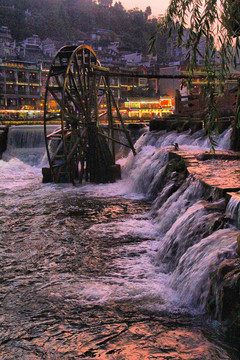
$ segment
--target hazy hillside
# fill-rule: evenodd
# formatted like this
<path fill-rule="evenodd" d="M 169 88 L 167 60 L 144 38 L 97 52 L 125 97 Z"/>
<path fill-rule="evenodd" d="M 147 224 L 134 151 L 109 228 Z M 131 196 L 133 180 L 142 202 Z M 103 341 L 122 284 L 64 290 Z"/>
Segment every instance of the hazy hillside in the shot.
<path fill-rule="evenodd" d="M 48 37 L 57 40 L 72 41 L 77 40 L 81 40 L 82 33 L 90 32 L 98 28 L 112 30 L 112 38 L 120 38 L 123 44 L 126 44 L 129 49 L 143 51 L 147 51 L 147 42 L 151 34 L 155 30 L 157 19 L 147 20 L 151 12 L 149 6 L 144 12 L 138 9 L 128 11 L 123 8 L 121 2 L 114 3 L 112 7 L 112 0 L 101 0 L 97 3 L 90 0 L 0 0 L 0 25 L 8 26 L 11 30 L 12 34 L 15 39 L 20 41 L 33 34 L 38 34 L 42 40 Z"/>

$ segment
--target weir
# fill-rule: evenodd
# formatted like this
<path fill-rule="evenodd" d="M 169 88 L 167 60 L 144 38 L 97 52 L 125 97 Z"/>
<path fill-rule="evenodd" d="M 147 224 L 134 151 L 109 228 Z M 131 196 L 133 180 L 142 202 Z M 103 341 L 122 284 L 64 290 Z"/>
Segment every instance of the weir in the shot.
<path fill-rule="evenodd" d="M 17 158 L 26 163 L 37 166 L 41 163 L 43 164 L 46 163 L 47 159 L 44 155 L 46 151 L 45 148 L 45 144 L 44 131 L 43 126 L 39 125 L 23 125 L 19 126 L 12 126 L 8 128 L 8 133 L 6 137 L 6 144 L 5 151 L 3 154 L 3 158 L 6 159 Z M 48 125 L 47 132 L 49 133 L 56 129 L 56 125 Z"/>
<path fill-rule="evenodd" d="M 67 356 L 108 359 L 110 353 L 113 359 L 132 359 L 128 349 L 133 349 L 147 358 L 152 356 L 186 359 L 237 359 L 238 324 L 236 319 L 238 300 L 236 296 L 239 260 L 236 250 L 239 231 L 235 225 L 237 204 L 228 196 L 230 187 L 223 188 L 215 181 L 222 175 L 214 172 L 214 162 L 224 171 L 224 164 L 233 161 L 231 170 L 237 168 L 238 158 L 223 151 L 228 149 L 231 130 L 227 130 L 217 138 L 218 146 L 215 159 L 206 151 L 209 144 L 202 131 L 192 134 L 188 132 L 145 132 L 135 143 L 136 157 L 131 152 L 126 159 L 121 159 L 123 179 L 113 184 L 84 184 L 74 187 L 64 184 L 41 184 L 41 165 L 38 158 L 32 167 L 31 159 L 22 157 L 23 144 L 14 141 L 17 130 L 9 132 L 10 145 L 0 162 L 0 180 L 5 201 L 0 204 L 2 233 L 1 254 L 3 261 L 4 281 L 0 292 L 4 314 L 2 321 L 4 341 L 1 348 L 5 356 L 9 346 L 16 358 L 25 358 L 54 352 L 58 356 Z M 221 322 L 236 342 L 230 350 L 222 339 L 216 344 L 213 325 L 206 329 L 205 316 Z M 30 128 L 28 134 L 22 134 L 28 139 L 29 151 L 33 153 L 43 145 L 39 137 L 39 148 L 32 147 L 39 135 Z M 226 319 L 227 304 L 233 306 Z M 179 151 L 173 149 L 176 142 L 179 146 Z M 235 271 L 234 282 L 231 275 Z M 212 333 L 208 338 L 204 333 Z M 233 295 L 230 302 L 229 292 Z"/>

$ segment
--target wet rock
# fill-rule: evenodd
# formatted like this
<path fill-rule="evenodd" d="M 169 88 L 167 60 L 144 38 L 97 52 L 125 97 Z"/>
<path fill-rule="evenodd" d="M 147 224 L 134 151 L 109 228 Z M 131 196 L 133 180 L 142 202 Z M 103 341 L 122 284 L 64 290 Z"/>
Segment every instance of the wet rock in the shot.
<path fill-rule="evenodd" d="M 207 309 L 213 318 L 221 322 L 222 326 L 222 329 L 227 337 L 231 340 L 240 348 L 240 259 L 227 259 L 221 263 L 219 267 L 212 274 L 211 279 L 212 283 L 208 297 L 207 304 Z"/>
<path fill-rule="evenodd" d="M 239 256 L 240 256 L 240 236 L 238 236 L 237 241 L 237 247 L 236 251 Z"/>
<path fill-rule="evenodd" d="M 204 205 L 205 208 L 210 211 L 224 211 L 226 206 L 226 202 L 225 198 L 223 198 L 218 201 L 214 202 L 206 202 Z"/>

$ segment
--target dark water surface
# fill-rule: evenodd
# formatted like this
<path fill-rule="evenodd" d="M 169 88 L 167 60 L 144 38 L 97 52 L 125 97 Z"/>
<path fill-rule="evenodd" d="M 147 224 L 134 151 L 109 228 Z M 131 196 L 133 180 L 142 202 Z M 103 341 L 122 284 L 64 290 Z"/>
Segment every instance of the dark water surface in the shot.
<path fill-rule="evenodd" d="M 34 183 L 20 185 L 19 189 L 8 188 L 1 198 L 1 264 L 1 318 L 0 349 L 1 359 L 32 359 L 135 359 L 235 359 L 224 347 L 217 344 L 217 336 L 206 326 L 201 318 L 168 309 L 157 311 L 155 304 L 161 302 L 161 296 L 157 297 L 154 291 L 151 295 L 150 287 L 144 294 L 145 285 L 152 280 L 142 267 L 150 239 L 146 236 L 141 237 L 127 231 L 121 231 L 118 225 L 131 226 L 130 219 L 137 219 L 139 224 L 146 222 L 149 203 L 139 200 L 129 200 L 117 197 L 109 198 L 94 198 L 61 186 L 44 186 Z M 128 264 L 138 264 L 136 271 L 132 271 Z"/>
<path fill-rule="evenodd" d="M 187 182 L 166 201 L 173 184 L 168 184 L 153 205 L 153 212 L 149 211 L 151 203 L 140 199 L 139 194 L 148 195 L 156 194 L 166 162 L 166 154 L 158 149 L 162 146 L 168 146 L 174 143 L 196 146 L 204 145 L 208 141 L 200 135 L 178 134 L 174 132 L 167 134 L 148 134 L 141 139 L 137 147 L 138 155 L 127 160 L 127 178 L 113 185 L 73 187 L 68 185 L 41 184 L 41 168 L 44 163 L 44 151 L 39 133 L 41 129 L 16 127 L 11 129 L 8 150 L 0 165 L 0 360 L 72 360 L 77 359 L 138 360 L 142 359 L 179 360 L 239 359 L 238 355 L 230 345 L 226 344 L 216 327 L 202 312 L 209 287 L 208 277 L 210 268 L 226 257 L 234 256 L 237 229 L 225 229 L 217 231 L 209 237 L 196 239 L 198 229 L 204 229 L 207 222 L 215 221 L 218 215 L 207 211 L 206 204 L 201 201 L 201 190 L 198 183 Z M 160 261 L 166 261 L 170 250 L 177 244 L 180 253 L 170 255 L 172 273 L 165 270 Z M 229 136 L 227 132 L 222 141 L 224 148 Z M 169 232 L 160 235 L 163 228 Z M 160 207 L 164 197 L 166 202 Z M 155 212 L 155 219 L 150 217 Z"/>

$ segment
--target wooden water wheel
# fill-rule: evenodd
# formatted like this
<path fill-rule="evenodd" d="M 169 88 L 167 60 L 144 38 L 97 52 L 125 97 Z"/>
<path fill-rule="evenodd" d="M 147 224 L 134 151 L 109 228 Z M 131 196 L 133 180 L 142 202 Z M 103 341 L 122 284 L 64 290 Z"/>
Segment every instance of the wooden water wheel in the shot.
<path fill-rule="evenodd" d="M 115 144 L 128 147 L 135 153 L 134 148 L 109 84 L 108 69 L 102 67 L 94 51 L 88 46 L 83 45 L 79 46 L 66 46 L 60 49 L 53 60 L 49 73 L 46 85 L 44 112 L 44 126 L 47 154 L 50 167 L 52 182 L 69 182 L 82 181 L 84 176 L 87 181 L 96 182 L 104 182 L 113 181 L 120 177 L 120 167 L 115 164 Z M 52 121 L 60 120 L 61 124 L 52 134 L 47 134 L 47 125 Z M 47 169 L 43 169 L 43 175 L 46 174 Z M 105 123 L 105 130 L 101 125 Z M 123 134 L 117 137 L 119 133 Z"/>

